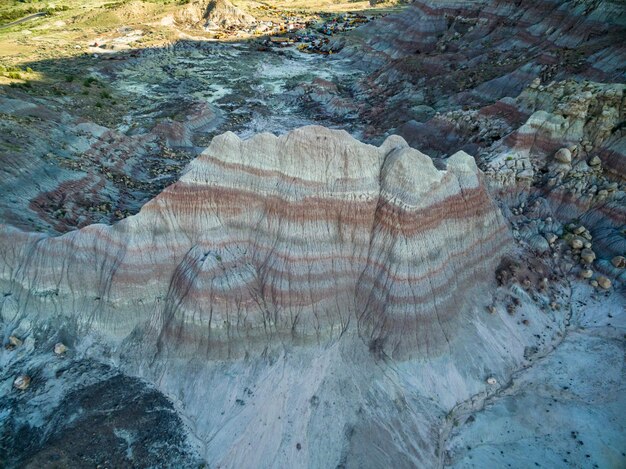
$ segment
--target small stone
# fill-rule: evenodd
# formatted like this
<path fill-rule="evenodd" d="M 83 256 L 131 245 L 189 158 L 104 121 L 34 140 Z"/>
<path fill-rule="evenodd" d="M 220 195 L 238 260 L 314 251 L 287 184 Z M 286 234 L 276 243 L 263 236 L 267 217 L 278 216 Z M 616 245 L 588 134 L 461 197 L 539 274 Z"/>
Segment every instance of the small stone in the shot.
<path fill-rule="evenodd" d="M 614 267 L 621 269 L 626 268 L 626 258 L 623 256 L 616 256 L 612 258 L 611 262 Z"/>
<path fill-rule="evenodd" d="M 611 280 L 604 276 L 598 276 L 597 281 L 598 284 L 601 288 L 606 289 L 610 289 L 612 284 L 611 281 Z"/>
<path fill-rule="evenodd" d="M 588 161 L 589 166 L 594 167 L 601 165 L 601 161 L 599 157 L 597 156 L 595 156 Z"/>
<path fill-rule="evenodd" d="M 558 238 L 559 237 L 555 234 L 553 233 L 547 233 L 546 232 L 545 237 L 549 244 L 551 244 L 555 243 Z"/>
<path fill-rule="evenodd" d="M 572 156 L 571 151 L 567 148 L 561 148 L 555 153 L 554 157 L 558 162 L 569 164 L 572 160 Z"/>
<path fill-rule="evenodd" d="M 608 191 L 604 189 L 598 191 L 597 196 L 600 198 L 604 198 L 608 197 Z"/>
<path fill-rule="evenodd" d="M 587 249 L 591 249 L 592 245 L 591 242 L 587 241 L 584 241 L 583 244 L 584 248 Z"/>
<path fill-rule="evenodd" d="M 492 386 L 497 385 L 497 380 L 493 377 L 489 377 L 487 380 L 487 384 L 491 385 Z"/>
<path fill-rule="evenodd" d="M 29 387 L 31 380 L 31 378 L 27 375 L 19 375 L 14 381 L 13 386 L 17 389 L 21 390 L 25 390 Z"/>
<path fill-rule="evenodd" d="M 590 264 L 596 259 L 596 255 L 593 250 L 586 248 L 581 251 L 581 261 L 585 263 L 586 264 Z"/>
<path fill-rule="evenodd" d="M 584 279 L 588 279 L 592 277 L 593 275 L 593 270 L 589 269 L 583 269 L 580 273 L 580 277 Z"/>
<path fill-rule="evenodd" d="M 597 280 L 591 280 L 590 283 L 591 286 L 595 288 L 599 285 Z"/>
<path fill-rule="evenodd" d="M 54 353 L 57 355 L 62 355 L 67 352 L 68 348 L 62 343 L 58 342 L 60 343 L 55 344 L 54 349 Z"/>
<path fill-rule="evenodd" d="M 617 190 L 618 188 L 619 187 L 617 182 L 613 182 L 609 184 L 608 184 L 605 189 L 609 192 L 613 192 Z"/>
<path fill-rule="evenodd" d="M 584 245 L 584 241 L 581 238 L 577 237 L 572 237 L 569 242 L 570 246 L 574 249 L 582 249 Z"/>
<path fill-rule="evenodd" d="M 496 309 L 495 306 L 491 305 L 487 307 L 487 311 L 491 314 L 495 314 L 496 313 Z"/>
<path fill-rule="evenodd" d="M 9 337 L 9 344 L 13 347 L 18 347 L 22 345 L 23 341 L 17 337 L 12 335 L 12 336 Z"/>
<path fill-rule="evenodd" d="M 574 235 L 575 234 L 580 235 L 586 232 L 587 231 L 585 227 L 582 225 L 577 227 L 576 226 L 573 230 Z"/>
<path fill-rule="evenodd" d="M 536 251 L 540 253 L 546 253 L 550 248 L 549 243 L 545 237 L 538 234 L 537 235 L 533 235 L 529 241 L 529 245 Z"/>

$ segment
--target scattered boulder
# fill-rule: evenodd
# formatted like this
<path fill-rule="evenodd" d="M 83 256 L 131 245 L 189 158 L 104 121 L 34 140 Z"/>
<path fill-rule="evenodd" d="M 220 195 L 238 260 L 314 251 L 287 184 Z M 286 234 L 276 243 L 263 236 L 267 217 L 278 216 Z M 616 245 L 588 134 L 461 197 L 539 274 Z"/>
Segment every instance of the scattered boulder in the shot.
<path fill-rule="evenodd" d="M 610 279 L 604 276 L 598 276 L 597 281 L 598 285 L 602 288 L 607 290 L 611 288 L 612 283 Z"/>
<path fill-rule="evenodd" d="M 13 347 L 18 347 L 22 345 L 23 343 L 23 341 L 17 337 L 12 335 L 12 336 L 9 337 L 9 345 Z"/>
<path fill-rule="evenodd" d="M 14 381 L 13 385 L 16 389 L 21 390 L 25 390 L 30 386 L 31 378 L 27 375 L 19 375 Z"/>
<path fill-rule="evenodd" d="M 601 165 L 601 161 L 599 157 L 598 156 L 594 156 L 588 161 L 589 166 L 594 167 Z"/>
<path fill-rule="evenodd" d="M 584 246 L 584 240 L 577 236 L 571 238 L 569 242 L 570 246 L 574 249 L 582 249 Z"/>
<path fill-rule="evenodd" d="M 529 243 L 536 252 L 543 253 L 548 252 L 550 248 L 548 240 L 543 236 L 538 234 L 533 236 L 529 241 Z"/>
<path fill-rule="evenodd" d="M 551 245 L 557 241 L 558 237 L 556 234 L 552 233 L 546 233 L 545 236 L 546 239 L 550 245 Z"/>
<path fill-rule="evenodd" d="M 583 279 L 588 279 L 592 277 L 593 275 L 593 270 L 589 269 L 583 269 L 580 273 L 580 277 Z"/>
<path fill-rule="evenodd" d="M 571 151 L 567 148 L 561 148 L 555 153 L 554 158 L 561 163 L 570 164 L 572 160 L 572 156 Z"/>
<path fill-rule="evenodd" d="M 596 259 L 596 255 L 593 250 L 586 248 L 582 250 L 581 255 L 581 261 L 586 264 L 590 264 Z"/>
<path fill-rule="evenodd" d="M 497 385 L 497 381 L 496 378 L 492 377 L 490 377 L 486 379 L 487 384 L 488 384 L 492 386 Z"/>
<path fill-rule="evenodd" d="M 63 343 L 59 342 L 60 343 L 55 344 L 54 349 L 54 353 L 57 355 L 62 355 L 66 353 L 68 349 Z"/>
<path fill-rule="evenodd" d="M 621 269 L 626 268 L 626 258 L 623 256 L 616 256 L 612 258 L 611 262 L 613 266 L 619 269 Z"/>

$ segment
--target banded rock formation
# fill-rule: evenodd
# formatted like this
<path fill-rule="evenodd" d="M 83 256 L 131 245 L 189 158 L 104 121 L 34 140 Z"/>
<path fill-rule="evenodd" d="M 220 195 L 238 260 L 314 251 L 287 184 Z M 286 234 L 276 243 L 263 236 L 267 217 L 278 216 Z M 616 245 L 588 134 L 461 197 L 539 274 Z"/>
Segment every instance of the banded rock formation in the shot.
<path fill-rule="evenodd" d="M 230 132 L 215 138 L 207 150 L 188 167 L 181 179 L 143 207 L 140 213 L 111 226 L 93 225 L 58 237 L 22 232 L 4 225 L 0 232 L 0 284 L 6 295 L 2 312 L 5 321 L 30 315 L 70 317 L 110 337 L 121 339 L 142 331 L 161 353 L 230 358 L 282 343 L 326 342 L 355 332 L 376 352 L 399 358 L 437 356 L 455 337 L 458 321 L 469 320 L 471 308 L 489 300 L 484 293 L 493 280 L 495 267 L 510 243 L 507 226 L 488 195 L 472 156 L 459 152 L 448 159 L 446 169 L 437 169 L 429 157 L 409 147 L 400 137 L 390 137 L 380 148 L 359 143 L 345 132 L 307 126 L 279 137 L 264 133 L 243 141 Z"/>
<path fill-rule="evenodd" d="M 142 130 L 128 133 L 123 130 L 103 126 L 69 113 L 51 100 L 35 100 L 20 92 L 18 100 L 0 95 L 0 106 L 3 112 L 0 118 L 0 151 L 3 163 L 0 169 L 0 192 L 5 196 L 0 198 L 0 221 L 24 229 L 59 234 L 95 223 L 109 223 L 138 211 L 141 206 L 178 178 L 177 174 L 192 156 L 197 154 L 193 141 L 198 134 L 213 131 L 221 122 L 219 113 L 211 106 L 191 99 L 177 99 L 186 117 L 180 120 L 162 119 L 155 125 L 151 120 Z M 28 122 L 28 139 L 18 128 L 16 122 Z M 161 103 L 160 109 L 172 108 L 172 104 Z M 181 109 L 170 109 L 178 114 Z"/>
<path fill-rule="evenodd" d="M 505 97 L 515 97 L 538 76 L 544 82 L 574 78 L 606 82 L 610 81 L 621 82 L 625 74 L 626 53 L 621 43 L 626 30 L 626 14 L 622 4 L 615 1 L 541 1 L 517 2 L 509 0 L 472 2 L 436 1 L 414 1 L 402 11 L 372 22 L 349 33 L 346 38 L 333 41 L 328 47 L 335 51 L 344 48 L 335 57 L 339 60 L 349 59 L 353 65 L 368 72 L 364 79 L 354 85 L 350 94 L 359 106 L 360 120 L 369 124 L 366 135 L 374 137 L 412 120 L 422 122 L 438 111 L 446 111 L 467 106 L 482 107 Z M 331 115 L 338 110 L 321 106 Z"/>

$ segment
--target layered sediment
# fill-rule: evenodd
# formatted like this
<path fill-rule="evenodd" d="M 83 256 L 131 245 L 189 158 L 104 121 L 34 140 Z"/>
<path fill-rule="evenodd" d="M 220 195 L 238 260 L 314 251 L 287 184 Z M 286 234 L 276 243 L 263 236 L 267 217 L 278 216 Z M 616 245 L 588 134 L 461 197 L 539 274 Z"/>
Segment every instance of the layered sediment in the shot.
<path fill-rule="evenodd" d="M 307 56 L 280 42 L 265 48 L 260 60 L 254 44 L 181 43 L 163 50 L 143 51 L 125 61 L 92 61 L 117 88 L 130 90 L 143 104 L 119 124 L 102 122 L 103 127 L 57 112 L 62 105 L 15 90 L 3 103 L 5 197 L 0 204 L 0 339 L 0 395 L 0 458 L 11 467 L 26 464 L 150 465 L 232 467 L 435 467 L 524 463 L 620 465 L 624 458 L 623 380 L 625 209 L 624 84 L 624 67 L 624 13 L 616 2 L 417 2 L 328 43 L 332 56 Z M 181 172 L 182 165 L 205 148 L 218 125 L 247 136 L 265 128 L 279 133 L 312 122 L 344 127 L 375 146 L 361 143 L 343 132 L 308 126 L 281 136 L 262 134 L 246 139 L 224 133 Z M 204 2 L 191 2 L 179 22 L 207 27 Z"/>
<path fill-rule="evenodd" d="M 454 324 L 487 299 L 480 297 L 493 281 L 496 264 L 509 246 L 508 227 L 489 197 L 473 158 L 461 152 L 448 159 L 445 169 L 437 169 L 429 157 L 409 147 L 400 137 L 390 137 L 380 148 L 360 143 L 344 132 L 307 126 L 279 137 L 264 133 L 243 141 L 230 132 L 215 138 L 207 150 L 189 165 L 181 179 L 143 207 L 139 213 L 112 226 L 94 225 L 58 237 L 22 232 L 4 225 L 0 239 L 2 283 L 16 317 L 26 314 L 67 316 L 106 335 L 122 339 L 139 330 L 163 352 L 227 358 L 237 356 L 280 343 L 329 343 L 347 333 L 357 333 L 374 351 L 398 358 L 435 356 L 455 339 L 458 329 Z"/>
<path fill-rule="evenodd" d="M 400 13 L 390 15 L 353 31 L 344 39 L 335 40 L 329 47 L 343 50 L 337 56 L 366 71 L 368 75 L 353 87 L 352 94 L 358 103 L 360 119 L 368 124 L 367 135 L 374 136 L 410 121 L 424 122 L 437 111 L 447 111 L 470 106 L 479 107 L 492 104 L 500 98 L 516 96 L 538 76 L 544 83 L 572 78 L 606 82 L 621 82 L 626 74 L 626 55 L 621 39 L 626 31 L 626 15 L 620 2 L 533 1 L 521 3 L 505 0 L 489 2 L 415 1 Z"/>

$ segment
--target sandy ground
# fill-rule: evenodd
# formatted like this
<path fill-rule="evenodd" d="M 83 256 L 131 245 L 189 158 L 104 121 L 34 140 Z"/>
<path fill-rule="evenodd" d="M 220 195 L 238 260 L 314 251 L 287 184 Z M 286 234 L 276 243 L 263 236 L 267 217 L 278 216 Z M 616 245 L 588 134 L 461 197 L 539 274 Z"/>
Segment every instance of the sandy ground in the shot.
<path fill-rule="evenodd" d="M 623 298 L 619 293 L 605 294 L 595 297 L 586 285 L 574 285 L 571 323 L 563 340 L 555 349 L 529 367 L 514 374 L 510 382 L 495 395 L 486 401 L 483 408 L 476 412 L 461 413 L 459 419 L 465 422 L 454 429 L 446 446 L 447 454 L 446 465 L 461 468 L 507 467 L 520 468 L 537 467 L 564 468 L 579 467 L 612 468 L 623 467 L 626 461 L 626 395 L 625 362 L 626 315 Z"/>

